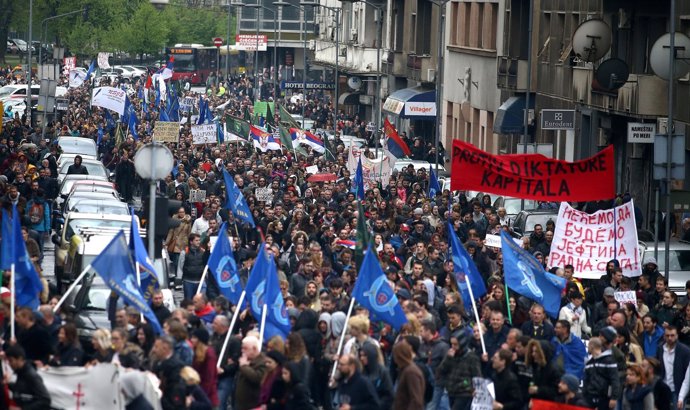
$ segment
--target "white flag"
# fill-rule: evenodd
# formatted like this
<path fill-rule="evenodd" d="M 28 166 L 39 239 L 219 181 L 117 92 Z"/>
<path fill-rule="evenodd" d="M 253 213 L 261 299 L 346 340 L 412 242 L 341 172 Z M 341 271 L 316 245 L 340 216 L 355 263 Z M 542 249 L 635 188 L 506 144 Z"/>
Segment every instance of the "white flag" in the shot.
<path fill-rule="evenodd" d="M 86 78 L 86 73 L 83 72 L 79 70 L 70 70 L 69 77 L 69 88 L 75 88 L 81 86 L 84 82 Z"/>
<path fill-rule="evenodd" d="M 105 52 L 99 52 L 98 57 L 98 67 L 102 69 L 109 69 L 110 67 L 108 60 L 109 58 L 109 53 Z"/>

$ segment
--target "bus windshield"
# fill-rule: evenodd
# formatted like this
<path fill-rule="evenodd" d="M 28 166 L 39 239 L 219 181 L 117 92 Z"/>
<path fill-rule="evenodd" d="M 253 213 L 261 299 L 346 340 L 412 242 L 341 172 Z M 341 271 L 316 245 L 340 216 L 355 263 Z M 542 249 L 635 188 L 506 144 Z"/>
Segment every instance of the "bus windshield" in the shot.
<path fill-rule="evenodd" d="M 194 60 L 194 54 L 174 54 L 174 70 L 178 72 L 192 72 L 196 70 L 196 66 Z"/>

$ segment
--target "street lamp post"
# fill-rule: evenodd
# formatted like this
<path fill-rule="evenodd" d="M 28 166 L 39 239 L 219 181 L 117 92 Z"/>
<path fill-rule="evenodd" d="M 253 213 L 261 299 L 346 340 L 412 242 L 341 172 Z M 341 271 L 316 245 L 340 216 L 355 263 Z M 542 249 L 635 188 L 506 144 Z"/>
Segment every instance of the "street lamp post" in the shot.
<path fill-rule="evenodd" d="M 335 76 L 334 103 L 333 124 L 334 134 L 337 133 L 337 118 L 339 106 L 339 70 L 340 28 L 340 15 L 341 9 L 337 7 L 332 7 L 310 2 L 300 2 L 300 5 L 305 6 L 314 6 L 323 8 L 335 12 L 336 18 L 336 42 L 335 65 Z"/>
<path fill-rule="evenodd" d="M 298 6 L 293 4 L 281 1 L 277 1 L 272 4 L 281 7 L 281 15 L 283 6 L 289 7 L 293 7 L 299 9 L 302 14 L 301 20 L 304 25 L 301 35 L 303 35 L 303 64 L 304 68 L 303 77 L 303 100 L 301 114 L 302 112 L 302 128 L 305 129 L 305 121 L 306 93 L 306 84 L 307 66 L 306 62 L 307 44 L 306 21 L 306 7 L 302 6 Z"/>
<path fill-rule="evenodd" d="M 438 41 L 436 80 L 436 108 L 435 141 L 435 171 L 438 176 L 439 161 L 438 159 L 439 154 L 442 120 L 442 111 L 441 107 L 442 103 L 443 81 L 444 63 L 444 40 L 445 18 L 445 6 L 449 0 L 430 0 L 431 2 L 439 7 Z"/>
<path fill-rule="evenodd" d="M 29 25 L 28 42 L 27 49 L 28 63 L 27 86 L 27 100 L 26 105 L 27 117 L 29 120 L 29 126 L 33 125 L 32 124 L 32 94 L 31 90 L 32 86 L 32 47 L 33 49 L 32 40 L 32 32 L 33 28 L 32 24 L 33 16 L 33 0 L 30 0 L 29 5 Z"/>
<path fill-rule="evenodd" d="M 273 13 L 274 21 L 274 33 L 273 38 L 274 48 L 273 61 L 274 73 L 273 77 L 274 101 L 276 100 L 276 87 L 277 65 L 277 12 L 274 10 L 260 4 L 252 4 L 245 6 L 253 8 L 257 10 L 257 21 L 260 22 L 258 18 L 259 9 L 266 10 Z M 257 36 L 257 62 L 258 60 L 258 34 Z"/>

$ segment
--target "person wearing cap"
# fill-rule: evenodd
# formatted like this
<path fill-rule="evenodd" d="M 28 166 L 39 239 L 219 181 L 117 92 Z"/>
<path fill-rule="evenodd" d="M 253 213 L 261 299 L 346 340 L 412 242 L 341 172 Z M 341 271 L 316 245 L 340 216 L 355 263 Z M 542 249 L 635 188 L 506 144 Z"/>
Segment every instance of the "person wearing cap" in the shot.
<path fill-rule="evenodd" d="M 592 323 L 596 323 L 609 316 L 608 306 L 611 302 L 615 302 L 615 290 L 610 287 L 606 287 L 603 292 L 603 300 L 597 301 L 594 306 L 592 310 L 593 311 L 592 318 Z"/>
<path fill-rule="evenodd" d="M 589 341 L 588 348 L 590 356 L 585 365 L 585 370 L 583 382 L 583 395 L 589 404 L 589 407 L 593 407 L 599 410 L 611 410 L 615 408 L 622 391 L 621 384 L 621 380 L 618 373 L 618 366 L 614 358 L 610 349 L 604 350 L 604 345 L 601 338 L 593 338 Z M 613 342 L 616 336 L 616 331 L 611 327 L 605 327 L 601 332 L 603 337 L 609 345 Z"/>
<path fill-rule="evenodd" d="M 562 376 L 558 385 L 558 397 L 556 398 L 556 402 L 576 406 L 586 407 L 589 405 L 580 392 L 580 377 L 567 373 Z"/>
<path fill-rule="evenodd" d="M 655 283 L 657 278 L 661 275 L 658 269 L 658 265 L 655 256 L 647 256 L 643 259 L 642 270 L 642 275 L 646 274 L 649 275 L 651 285 Z"/>

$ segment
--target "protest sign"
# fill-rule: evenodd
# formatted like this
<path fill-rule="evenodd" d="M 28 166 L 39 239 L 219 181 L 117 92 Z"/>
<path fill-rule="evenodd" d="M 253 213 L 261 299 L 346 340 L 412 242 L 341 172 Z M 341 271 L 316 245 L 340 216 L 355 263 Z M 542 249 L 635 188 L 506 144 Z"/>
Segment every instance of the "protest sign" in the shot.
<path fill-rule="evenodd" d="M 352 175 L 355 175 L 360 155 L 362 160 L 362 167 L 364 182 L 364 186 L 365 190 L 376 188 L 379 182 L 385 187 L 387 186 L 393 170 L 390 156 L 383 156 L 373 160 L 361 155 L 361 150 L 351 145 L 347 164 L 348 169 Z"/>
<path fill-rule="evenodd" d="M 489 388 L 490 380 L 477 377 L 473 377 L 472 381 L 474 389 L 474 396 L 472 400 L 471 406 L 471 410 L 493 410 L 493 398 Z"/>
<path fill-rule="evenodd" d="M 195 103 L 195 99 L 191 97 L 183 97 L 185 98 L 180 98 L 179 101 L 180 111 L 187 112 L 192 112 Z"/>
<path fill-rule="evenodd" d="M 637 309 L 637 299 L 635 291 L 619 291 L 614 293 L 614 299 L 620 303 L 621 307 L 627 304 L 633 304 Z"/>
<path fill-rule="evenodd" d="M 177 143 L 179 139 L 179 131 L 180 127 L 177 122 L 169 122 L 157 121 L 155 125 L 154 132 L 154 140 L 160 142 L 173 142 Z"/>
<path fill-rule="evenodd" d="M 495 248 L 500 249 L 502 248 L 502 243 L 500 235 L 486 234 L 484 242 L 485 247 L 486 246 Z M 513 238 L 513 240 L 518 246 L 522 246 L 522 242 L 519 240 L 515 238 Z"/>
<path fill-rule="evenodd" d="M 204 202 L 206 198 L 206 191 L 204 190 L 190 190 L 190 197 L 189 201 L 192 203 L 197 203 Z"/>
<path fill-rule="evenodd" d="M 305 170 L 307 174 L 315 174 L 319 172 L 318 165 L 314 165 L 306 167 L 306 170 Z"/>
<path fill-rule="evenodd" d="M 214 122 L 213 124 L 193 125 L 192 124 L 191 129 L 193 140 L 193 144 L 197 145 L 202 144 L 215 144 L 217 141 L 216 131 L 217 131 L 216 125 Z"/>
<path fill-rule="evenodd" d="M 631 277 L 641 275 L 641 264 L 638 246 L 637 230 L 633 203 L 631 201 L 612 209 L 599 211 L 593 214 L 589 214 L 575 209 L 564 201 L 561 205 L 548 260 L 550 267 L 556 266 L 563 267 L 568 264 L 573 265 L 576 278 L 597 279 L 606 272 L 606 264 L 612 259 L 618 259 L 624 275 Z"/>
<path fill-rule="evenodd" d="M 537 399 L 531 399 L 531 410 L 589 410 L 589 407 L 582 407 L 578 406 L 570 405 Z"/>
<path fill-rule="evenodd" d="M 106 52 L 99 52 L 98 55 L 97 59 L 98 63 L 98 67 L 101 69 L 109 69 L 110 67 L 108 59 L 109 59 L 110 53 Z"/>
<path fill-rule="evenodd" d="M 456 139 L 453 144 L 451 190 L 472 190 L 527 199 L 550 201 L 589 201 L 615 198 L 615 170 L 613 146 L 609 146 L 592 157 L 575 162 L 550 159 L 540 154 L 493 155 Z"/>
<path fill-rule="evenodd" d="M 271 188 L 257 188 L 259 187 L 255 188 L 255 196 L 257 200 L 257 201 L 268 202 L 272 201 L 273 197 L 273 193 Z"/>
<path fill-rule="evenodd" d="M 110 87 L 99 87 L 94 89 L 91 104 L 97 107 L 105 108 L 118 113 L 118 114 L 123 115 L 125 107 L 126 95 L 126 91 L 118 88 Z"/>

